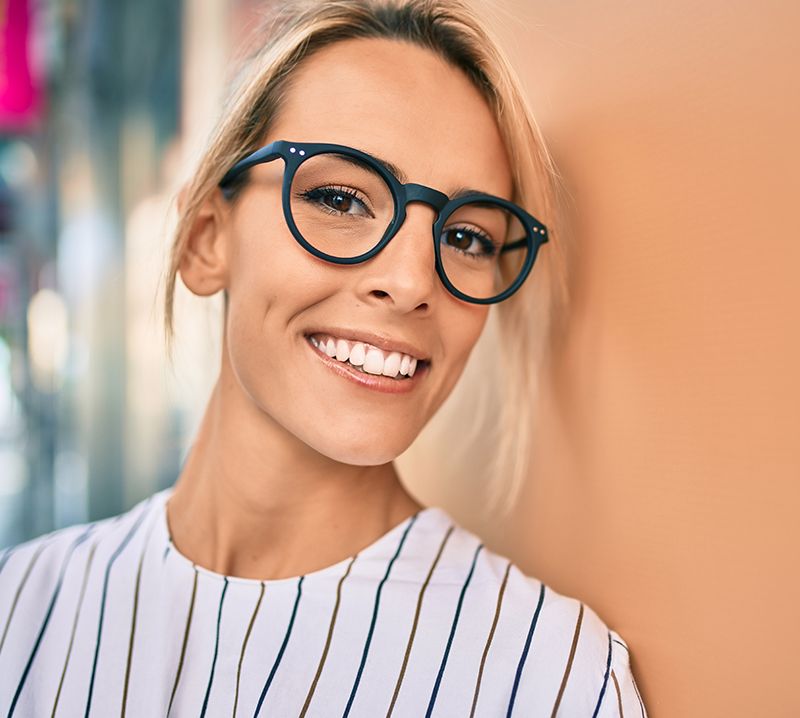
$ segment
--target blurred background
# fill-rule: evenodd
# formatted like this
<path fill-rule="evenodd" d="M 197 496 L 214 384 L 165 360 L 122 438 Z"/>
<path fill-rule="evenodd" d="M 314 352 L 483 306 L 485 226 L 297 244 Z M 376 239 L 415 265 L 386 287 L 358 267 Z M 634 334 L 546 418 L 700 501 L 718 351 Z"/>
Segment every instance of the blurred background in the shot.
<path fill-rule="evenodd" d="M 59 527 L 118 513 L 147 495 L 174 482 L 217 369 L 215 301 L 201 302 L 180 319 L 174 367 L 167 362 L 161 328 L 163 292 L 159 284 L 167 259 L 175 191 L 192 166 L 218 113 L 231 58 L 255 15 L 269 8 L 269 3 L 165 0 L 3 0 L 0 4 L 0 545 L 6 546 Z M 177 301 L 192 299 L 179 281 Z M 185 346 L 204 347 L 186 357 Z"/>
<path fill-rule="evenodd" d="M 519 71 L 568 191 L 571 309 L 554 348 L 539 408 L 539 438 L 530 482 L 511 520 L 500 522 L 484 513 L 481 493 L 489 445 L 461 447 L 460 462 L 438 450 L 482 383 L 472 379 L 491 369 L 495 341 L 491 320 L 459 386 L 399 465 L 408 486 L 423 504 L 441 504 L 488 543 L 558 591 L 586 600 L 631 646 L 634 672 L 651 716 L 797 716 L 800 705 L 793 683 L 797 667 L 800 537 L 800 233 L 796 211 L 800 203 L 800 43 L 800 6 L 790 2 L 731 0 L 602 3 L 595 0 L 473 0 Z M 198 299 L 177 282 L 175 364 L 168 363 L 162 338 L 162 288 L 177 188 L 191 169 L 218 114 L 231 60 L 247 46 L 248 30 L 271 3 L 245 0 L 0 0 L 0 548 L 60 527 L 119 513 L 177 478 L 218 368 L 221 297 Z M 492 396 L 482 396 L 482 410 L 492 417 Z"/>

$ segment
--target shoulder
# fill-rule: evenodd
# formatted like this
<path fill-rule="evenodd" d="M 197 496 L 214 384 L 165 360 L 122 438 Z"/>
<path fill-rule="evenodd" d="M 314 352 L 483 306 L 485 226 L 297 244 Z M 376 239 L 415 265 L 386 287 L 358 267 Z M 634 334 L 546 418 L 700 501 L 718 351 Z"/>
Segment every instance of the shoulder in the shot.
<path fill-rule="evenodd" d="M 511 701 L 517 701 L 522 712 L 535 715 L 555 713 L 557 709 L 568 715 L 605 716 L 618 715 L 621 706 L 624 715 L 642 716 L 646 714 L 630 669 L 629 647 L 619 633 L 610 627 L 592 607 L 579 598 L 559 592 L 538 578 L 523 571 L 512 559 L 487 547 L 478 536 L 457 523 L 442 509 L 437 513 L 451 533 L 450 572 L 457 572 L 460 557 L 462 575 L 466 575 L 468 558 L 473 603 L 479 605 L 484 614 L 491 613 L 492 650 L 502 655 L 514 677 Z"/>
<path fill-rule="evenodd" d="M 134 542 L 141 526 L 152 513 L 165 492 L 159 492 L 144 499 L 128 510 L 115 516 L 60 528 L 21 543 L 0 550 L 0 614 L 7 617 L 6 632 L 13 631 L 14 625 L 40 621 L 48 615 L 48 607 L 54 604 L 59 595 L 79 587 L 81 582 L 75 580 L 80 566 L 86 574 L 102 565 L 110 565 L 128 544 Z"/>

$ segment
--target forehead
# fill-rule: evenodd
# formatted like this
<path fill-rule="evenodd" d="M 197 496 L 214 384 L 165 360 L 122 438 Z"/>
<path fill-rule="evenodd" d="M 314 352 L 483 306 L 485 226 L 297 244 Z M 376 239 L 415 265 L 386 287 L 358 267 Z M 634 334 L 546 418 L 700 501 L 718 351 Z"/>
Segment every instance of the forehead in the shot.
<path fill-rule="evenodd" d="M 511 197 L 512 180 L 506 150 L 493 114 L 485 99 L 465 74 L 432 51 L 404 41 L 370 38 L 339 41 L 320 50 L 304 60 L 292 75 L 290 85 L 266 141 L 278 139 L 344 144 L 369 152 L 396 165 L 406 176 L 406 181 L 426 184 L 449 194 L 462 187 L 469 187 L 504 197 Z"/>

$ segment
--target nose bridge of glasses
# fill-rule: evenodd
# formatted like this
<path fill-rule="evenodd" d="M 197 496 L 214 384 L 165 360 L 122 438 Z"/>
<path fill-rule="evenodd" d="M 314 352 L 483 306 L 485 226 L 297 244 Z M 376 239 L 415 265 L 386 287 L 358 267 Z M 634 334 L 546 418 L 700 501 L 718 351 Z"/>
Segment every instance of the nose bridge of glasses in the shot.
<path fill-rule="evenodd" d="M 408 183 L 403 186 L 405 193 L 405 204 L 416 202 L 424 203 L 434 208 L 438 215 L 449 200 L 449 197 L 443 193 L 427 186 L 414 183 Z"/>

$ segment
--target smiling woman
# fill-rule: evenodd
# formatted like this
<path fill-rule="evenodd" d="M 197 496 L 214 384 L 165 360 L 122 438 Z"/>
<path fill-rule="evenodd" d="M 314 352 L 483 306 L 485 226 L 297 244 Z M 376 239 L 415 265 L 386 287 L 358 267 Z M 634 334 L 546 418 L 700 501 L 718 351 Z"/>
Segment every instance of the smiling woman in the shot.
<path fill-rule="evenodd" d="M 172 293 L 177 274 L 195 295 L 226 294 L 221 370 L 194 444 L 175 485 L 153 495 L 121 516 L 61 530 L 11 549 L 0 558 L 0 611 L 9 616 L 0 644 L 0 705 L 27 715 L 53 714 L 60 703 L 96 715 L 431 716 L 590 716 L 645 715 L 629 665 L 628 646 L 591 608 L 528 576 L 437 507 L 423 507 L 401 484 L 393 460 L 409 446 L 453 390 L 495 304 L 514 351 L 505 352 L 517 393 L 534 389 L 527 368 L 546 330 L 545 308 L 558 287 L 559 243 L 552 235 L 552 170 L 516 80 L 500 52 L 469 8 L 454 0 L 339 1 L 290 5 L 265 31 L 264 47 L 248 62 L 193 180 L 179 195 L 180 219 L 168 268 L 167 329 L 171 337 Z M 525 451 L 525 402 L 511 401 L 506 419 L 520 434 L 503 452 Z M 525 464 L 503 489 L 513 496 Z"/>

